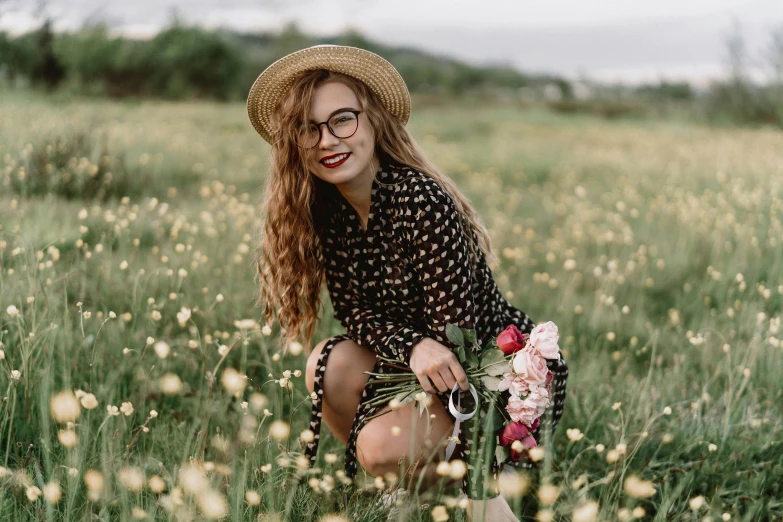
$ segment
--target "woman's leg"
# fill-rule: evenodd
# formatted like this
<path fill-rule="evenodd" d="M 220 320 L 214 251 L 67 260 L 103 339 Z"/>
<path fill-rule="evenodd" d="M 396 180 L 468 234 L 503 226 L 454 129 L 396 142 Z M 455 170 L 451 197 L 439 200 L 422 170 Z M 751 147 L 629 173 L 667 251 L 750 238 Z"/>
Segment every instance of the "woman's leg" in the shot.
<path fill-rule="evenodd" d="M 350 340 L 344 340 L 335 345 L 329 357 L 322 385 L 323 392 L 322 418 L 336 438 L 344 444 L 347 443 L 353 420 L 358 408 L 362 392 L 369 376 L 362 373 L 372 370 L 376 361 L 374 352 Z M 321 350 L 330 339 L 326 339 L 315 346 L 308 359 L 305 375 L 306 385 L 310 392 L 314 392 L 314 376 Z"/>
<path fill-rule="evenodd" d="M 387 405 L 376 412 L 383 415 L 367 421 L 359 432 L 357 438 L 357 458 L 364 469 L 373 476 L 382 476 L 391 472 L 398 476 L 401 471 L 406 474 L 406 483 L 411 490 L 415 489 L 421 477 L 422 481 L 419 492 L 429 489 L 441 478 L 435 471 L 438 462 L 445 460 L 445 448 L 454 426 L 453 420 L 438 399 L 434 398 L 426 411 L 419 417 L 419 404 L 414 401 L 394 411 Z M 450 485 L 459 485 L 458 481 Z"/>
<path fill-rule="evenodd" d="M 357 437 L 356 452 L 358 461 L 367 472 L 374 476 L 381 476 L 389 472 L 399 474 L 399 460 L 407 456 L 405 471 L 413 471 L 417 481 L 420 473 L 424 474 L 422 491 L 434 484 L 439 478 L 434 471 L 437 462 L 445 459 L 445 438 L 451 435 L 453 422 L 440 401 L 433 398 L 429 411 L 418 417 L 418 404 L 414 402 L 366 422 Z M 350 340 L 343 340 L 335 345 L 329 357 L 322 385 L 323 391 L 322 418 L 337 439 L 346 444 L 356 415 L 363 391 L 369 376 L 362 373 L 373 369 L 377 359 L 373 351 Z M 314 378 L 320 354 L 329 339 L 325 339 L 315 347 L 308 358 L 305 379 L 308 390 L 312 393 L 314 389 Z M 440 451 L 429 466 L 422 466 L 436 446 Z M 414 434 L 413 449 L 420 462 L 410 460 L 411 438 Z M 395 425 L 400 428 L 399 435 L 393 436 L 392 429 Z M 390 411 L 386 405 L 375 413 Z M 413 417 L 414 411 L 416 416 L 415 431 Z M 415 469 L 410 467 L 413 462 L 417 464 Z"/>

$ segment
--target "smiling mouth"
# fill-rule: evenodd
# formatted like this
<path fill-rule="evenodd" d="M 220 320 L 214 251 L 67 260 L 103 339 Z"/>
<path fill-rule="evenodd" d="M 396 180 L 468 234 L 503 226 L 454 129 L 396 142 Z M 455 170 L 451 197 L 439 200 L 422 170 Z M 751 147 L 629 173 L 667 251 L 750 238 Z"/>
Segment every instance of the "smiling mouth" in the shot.
<path fill-rule="evenodd" d="M 328 168 L 334 168 L 340 165 L 346 161 L 350 157 L 351 153 L 344 153 L 338 155 L 332 156 L 328 158 L 320 160 L 321 164 Z"/>

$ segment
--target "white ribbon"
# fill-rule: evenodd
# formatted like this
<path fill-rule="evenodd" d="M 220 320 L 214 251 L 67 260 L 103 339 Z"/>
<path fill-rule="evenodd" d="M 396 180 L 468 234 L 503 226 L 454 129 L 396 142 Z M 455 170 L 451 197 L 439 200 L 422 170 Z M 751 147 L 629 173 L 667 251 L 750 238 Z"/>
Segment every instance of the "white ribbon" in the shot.
<path fill-rule="evenodd" d="M 461 421 L 467 420 L 471 418 L 476 414 L 479 405 L 477 393 L 473 385 L 469 383 L 469 390 L 473 396 L 474 400 L 476 404 L 476 408 L 470 413 L 460 413 L 455 406 L 453 402 L 453 393 L 459 389 L 459 384 L 456 382 L 452 390 L 449 403 L 449 410 L 456 420 L 449 444 L 446 449 L 446 461 L 449 460 L 456 446 L 456 440 L 458 436 Z M 461 407 L 460 395 L 458 393 L 458 398 L 457 407 Z"/>

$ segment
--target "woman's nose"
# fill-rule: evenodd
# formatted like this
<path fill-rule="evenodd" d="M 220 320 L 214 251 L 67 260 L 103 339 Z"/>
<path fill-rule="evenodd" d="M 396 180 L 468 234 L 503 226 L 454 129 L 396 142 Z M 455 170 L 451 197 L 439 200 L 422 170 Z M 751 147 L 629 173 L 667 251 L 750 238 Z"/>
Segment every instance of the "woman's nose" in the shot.
<path fill-rule="evenodd" d="M 332 134 L 326 125 L 322 125 L 319 130 L 320 131 L 319 144 L 320 148 L 331 148 L 335 143 L 335 142 L 339 143 L 339 139 Z"/>

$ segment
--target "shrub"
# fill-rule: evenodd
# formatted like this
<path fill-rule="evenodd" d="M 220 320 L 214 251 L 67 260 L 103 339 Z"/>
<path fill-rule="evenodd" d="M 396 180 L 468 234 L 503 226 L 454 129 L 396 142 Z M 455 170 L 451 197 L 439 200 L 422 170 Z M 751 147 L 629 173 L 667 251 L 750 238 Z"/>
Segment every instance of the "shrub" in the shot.
<path fill-rule="evenodd" d="M 104 145 L 94 162 L 94 142 L 91 135 L 84 131 L 77 131 L 67 136 L 41 141 L 24 149 L 19 156 L 4 172 L 3 185 L 9 186 L 13 192 L 24 197 L 52 194 L 69 199 L 104 200 L 126 196 L 134 196 L 146 193 L 151 185 L 150 175 L 139 172 L 131 172 L 126 166 L 124 155 L 112 155 Z"/>
<path fill-rule="evenodd" d="M 712 122 L 726 122 L 745 125 L 754 124 L 767 124 L 783 127 L 783 113 L 768 91 L 744 82 L 722 82 L 713 85 L 707 95 L 704 102 L 705 117 Z"/>
<path fill-rule="evenodd" d="M 553 101 L 548 103 L 548 107 L 555 112 L 566 114 L 590 114 L 608 119 L 612 119 L 624 117 L 641 117 L 645 115 L 646 111 L 646 106 L 638 102 L 631 101 L 609 100 L 587 100 L 583 101 L 574 99 L 565 99 L 567 100 Z"/>

